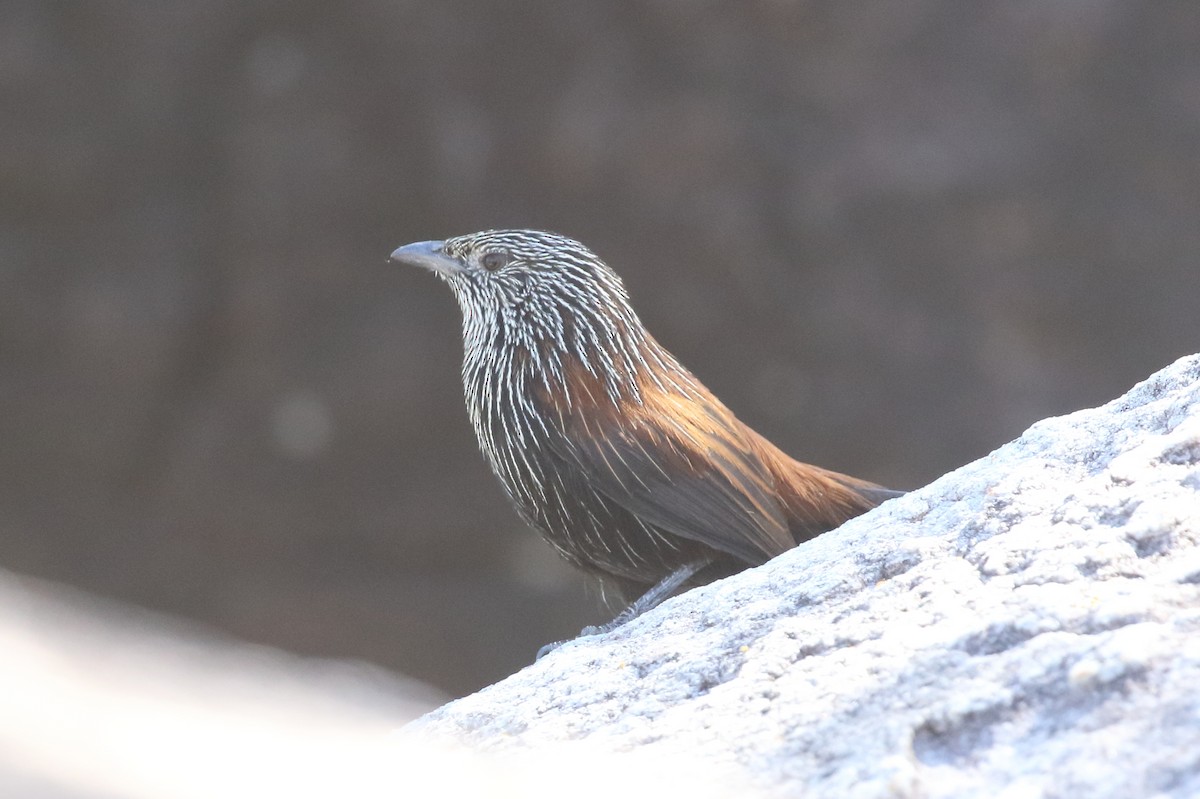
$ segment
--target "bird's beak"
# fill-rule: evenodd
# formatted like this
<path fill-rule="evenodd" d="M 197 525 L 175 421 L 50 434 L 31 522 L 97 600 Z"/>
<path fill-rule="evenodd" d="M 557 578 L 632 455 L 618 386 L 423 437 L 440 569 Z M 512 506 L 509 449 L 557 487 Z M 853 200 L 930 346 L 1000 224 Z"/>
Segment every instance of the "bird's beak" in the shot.
<path fill-rule="evenodd" d="M 398 264 L 422 267 L 443 276 L 452 276 L 464 270 L 464 266 L 458 259 L 444 253 L 442 249 L 444 242 L 440 241 L 425 241 L 405 245 L 398 248 L 391 254 L 390 261 Z"/>

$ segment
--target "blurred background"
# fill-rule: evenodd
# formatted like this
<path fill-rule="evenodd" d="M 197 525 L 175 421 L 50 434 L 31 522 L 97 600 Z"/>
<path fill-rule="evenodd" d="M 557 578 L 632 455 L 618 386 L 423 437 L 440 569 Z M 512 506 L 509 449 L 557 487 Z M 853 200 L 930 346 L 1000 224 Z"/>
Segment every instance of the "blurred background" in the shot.
<path fill-rule="evenodd" d="M 508 226 L 553 229 L 585 241 L 621 273 L 647 326 L 745 420 L 796 457 L 896 487 L 914 488 L 1005 443 L 1040 418 L 1105 402 L 1177 357 L 1200 349 L 1200 3 L 893 2 L 522 2 L 67 2 L 8 0 L 0 6 L 0 567 L 195 621 L 238 637 L 303 654 L 366 660 L 463 695 L 530 663 L 538 646 L 608 616 L 598 597 L 515 517 L 477 450 L 461 397 L 459 312 L 448 290 L 429 275 L 387 266 L 387 255 L 401 243 Z"/>

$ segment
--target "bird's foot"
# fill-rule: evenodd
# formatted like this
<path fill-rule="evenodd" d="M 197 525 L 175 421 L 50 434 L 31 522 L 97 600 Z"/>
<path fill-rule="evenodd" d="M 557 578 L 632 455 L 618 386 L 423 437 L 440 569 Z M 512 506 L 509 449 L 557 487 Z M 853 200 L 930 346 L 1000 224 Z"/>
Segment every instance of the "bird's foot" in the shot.
<path fill-rule="evenodd" d="M 709 560 L 705 559 L 686 564 L 673 572 L 654 586 L 609 622 L 603 625 L 587 626 L 582 629 L 577 638 L 593 636 L 611 632 L 655 607 L 667 598 L 698 571 L 709 564 Z M 569 641 L 574 639 L 567 639 L 546 644 L 538 650 L 535 661 L 540 659 Z"/>
<path fill-rule="evenodd" d="M 541 659 L 564 644 L 575 639 L 566 639 L 549 643 L 548 643 L 539 648 L 535 657 L 535 662 Z"/>
<path fill-rule="evenodd" d="M 616 629 L 634 618 L 636 614 L 631 614 L 632 606 L 624 611 L 611 621 L 602 625 L 591 625 L 583 627 L 575 638 L 552 642 L 542 646 L 538 651 L 535 660 L 539 660 L 546 655 L 567 643 L 580 638 L 603 634 Z"/>

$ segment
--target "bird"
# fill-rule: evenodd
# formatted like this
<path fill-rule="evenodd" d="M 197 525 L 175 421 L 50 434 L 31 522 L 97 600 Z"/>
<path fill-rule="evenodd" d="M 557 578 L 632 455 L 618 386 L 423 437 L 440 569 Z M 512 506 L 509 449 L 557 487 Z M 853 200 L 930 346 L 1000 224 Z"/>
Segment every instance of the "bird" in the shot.
<path fill-rule="evenodd" d="M 629 605 L 608 624 L 584 628 L 582 636 L 612 630 L 680 591 L 757 566 L 903 492 L 793 459 L 741 421 L 644 327 L 618 274 L 586 246 L 561 234 L 530 230 L 489 230 L 442 240 L 417 242 L 394 249 L 390 262 L 427 269 L 449 285 L 462 311 L 462 379 L 467 410 L 482 452 L 520 517 L 574 566 L 597 577 Z"/>

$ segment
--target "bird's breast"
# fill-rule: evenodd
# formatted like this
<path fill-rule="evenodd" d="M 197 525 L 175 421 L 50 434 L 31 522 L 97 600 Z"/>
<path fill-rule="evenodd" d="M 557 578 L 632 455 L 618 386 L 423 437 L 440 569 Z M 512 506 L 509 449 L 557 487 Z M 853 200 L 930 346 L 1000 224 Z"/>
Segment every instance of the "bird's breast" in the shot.
<path fill-rule="evenodd" d="M 640 519 L 610 493 L 600 490 L 580 462 L 588 456 L 579 444 L 581 436 L 605 437 L 620 429 L 634 400 L 631 396 L 613 399 L 602 377 L 581 366 L 568 366 L 558 381 L 532 370 L 519 375 L 499 369 L 464 369 L 468 405 L 480 448 L 520 515 L 572 564 L 594 572 L 654 583 L 654 576 L 694 556 L 687 541 L 676 540 Z"/>

